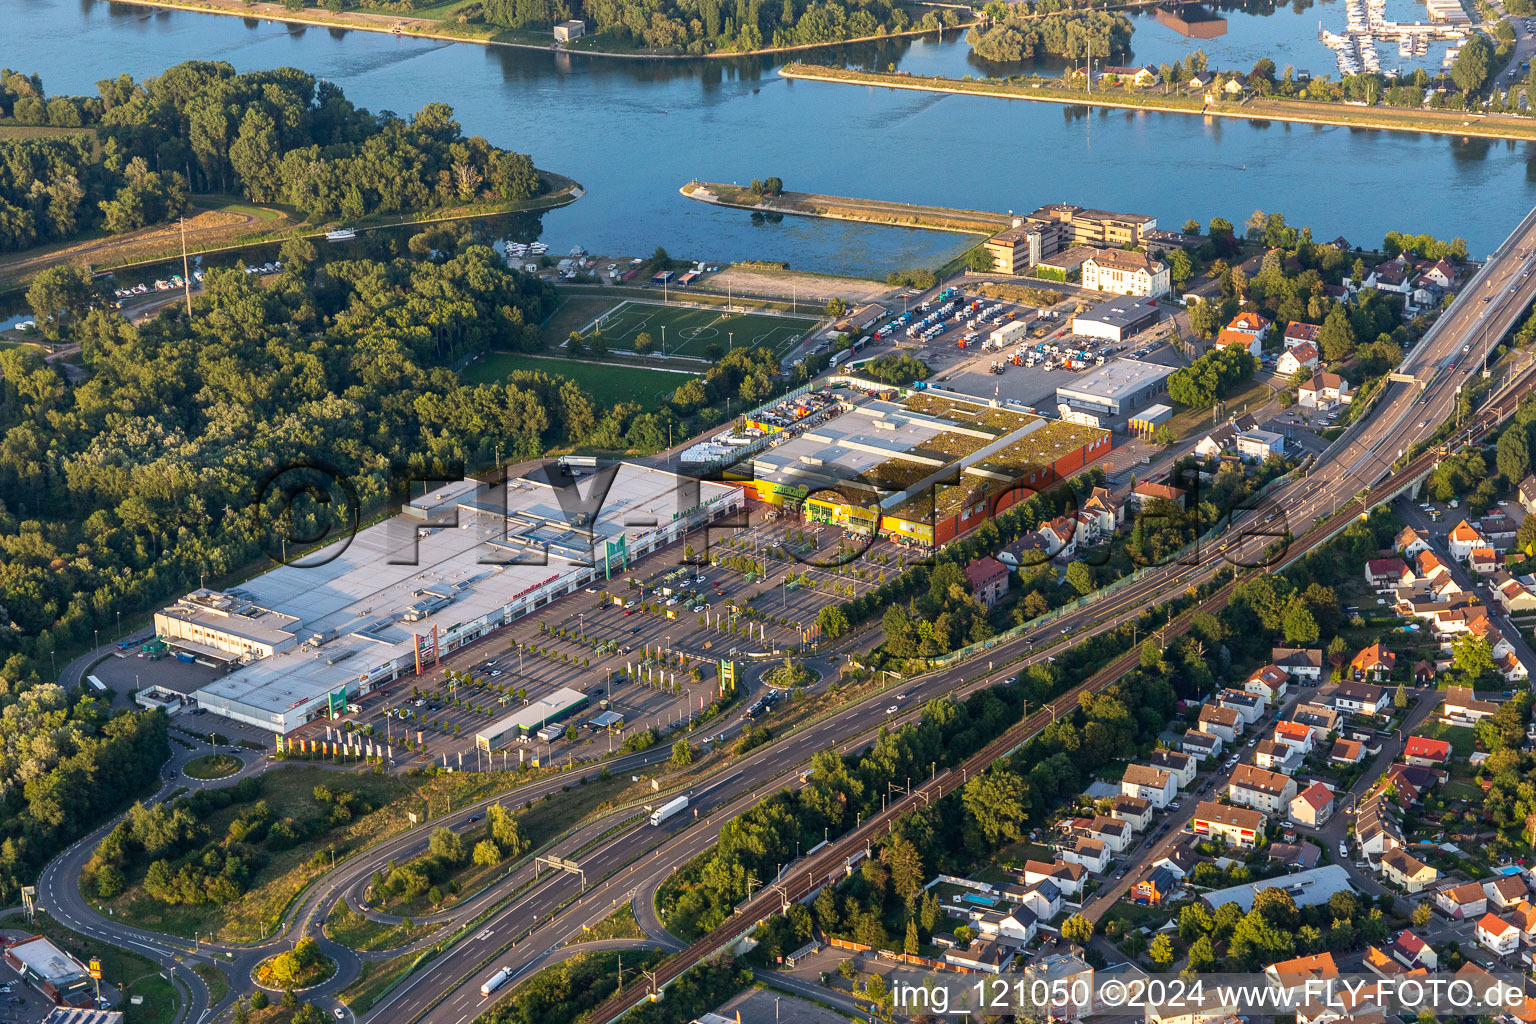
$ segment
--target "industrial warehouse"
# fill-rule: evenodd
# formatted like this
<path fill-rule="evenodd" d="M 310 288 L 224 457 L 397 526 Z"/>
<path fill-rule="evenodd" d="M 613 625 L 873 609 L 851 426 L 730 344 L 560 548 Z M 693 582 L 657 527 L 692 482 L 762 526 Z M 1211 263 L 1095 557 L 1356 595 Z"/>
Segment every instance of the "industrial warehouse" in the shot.
<path fill-rule="evenodd" d="M 682 538 L 686 533 L 739 511 L 744 497 L 739 487 L 701 481 L 630 463 L 615 466 L 605 495 L 600 474 L 542 467 L 500 486 L 467 480 L 436 488 L 408 504 L 401 514 L 322 551 L 323 565 L 280 567 L 229 591 L 198 590 L 156 614 L 155 632 L 175 649 L 199 660 L 229 665 L 232 671 L 192 694 L 202 709 L 285 735 L 311 719 L 342 715 L 348 699 L 405 674 L 425 670 L 445 654 L 589 583 L 601 582 L 634 560 Z"/>
<path fill-rule="evenodd" d="M 742 459 L 727 476 L 743 480 L 754 497 L 799 511 L 808 520 L 833 524 L 863 535 L 874 533 L 927 548 L 948 542 L 1032 493 L 1057 482 L 1110 451 L 1110 433 L 1094 427 L 1043 418 L 1029 411 L 953 392 L 924 388 L 894 389 L 853 378 L 835 378 L 831 389 L 813 395 L 815 414 L 776 428 L 775 444 L 754 457 Z M 836 397 L 835 409 L 819 400 L 829 395 Z"/>

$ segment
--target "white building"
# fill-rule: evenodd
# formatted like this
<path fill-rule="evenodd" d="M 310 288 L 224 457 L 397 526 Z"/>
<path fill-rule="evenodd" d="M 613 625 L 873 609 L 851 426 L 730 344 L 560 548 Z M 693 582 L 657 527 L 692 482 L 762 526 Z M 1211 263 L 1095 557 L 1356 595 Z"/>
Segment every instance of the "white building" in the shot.
<path fill-rule="evenodd" d="M 1132 296 L 1155 298 L 1170 292 L 1170 274 L 1166 264 L 1143 253 L 1121 250 L 1098 250 L 1083 263 L 1081 269 L 1083 287 L 1092 290 Z"/>

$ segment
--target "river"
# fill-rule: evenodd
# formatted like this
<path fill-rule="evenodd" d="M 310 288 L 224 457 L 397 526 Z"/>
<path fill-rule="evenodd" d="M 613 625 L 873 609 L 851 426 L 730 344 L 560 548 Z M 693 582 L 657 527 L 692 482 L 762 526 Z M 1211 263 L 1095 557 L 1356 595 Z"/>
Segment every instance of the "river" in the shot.
<path fill-rule="evenodd" d="M 730 181 L 778 175 L 789 189 L 998 210 L 1028 210 L 1053 201 L 1155 215 L 1164 228 L 1221 215 L 1240 225 L 1255 208 L 1285 213 L 1290 223 L 1312 225 L 1316 237 L 1374 245 L 1391 229 L 1465 237 L 1473 254 L 1487 253 L 1536 201 L 1536 149 L 1527 144 L 1126 111 L 1099 111 L 1037 103 L 788 81 L 775 74 L 776 61 L 634 61 L 402 38 L 82 0 L 7 0 L 7 65 L 41 73 L 49 93 L 94 93 L 94 82 L 124 71 L 142 79 L 184 59 L 226 60 L 242 71 L 290 64 L 338 83 L 356 104 L 407 113 L 434 99 L 450 102 L 467 131 L 533 154 L 538 164 L 580 180 L 588 195 L 566 208 L 543 215 L 543 238 L 557 254 L 578 243 L 599 254 L 642 254 L 661 244 L 675 257 L 719 261 L 750 258 L 785 260 L 796 268 L 883 277 L 892 267 L 935 266 L 964 247 L 960 236 L 795 218 L 755 226 L 746 213 L 711 208 L 683 198 L 676 190 L 690 178 Z M 833 54 L 851 64 L 966 73 L 969 48 L 952 34 L 943 40 L 894 41 Z M 1133 42 L 1138 59 L 1158 61 L 1201 46 L 1214 56 L 1229 42 L 1252 50 L 1251 25 L 1226 40 L 1186 40 L 1150 22 Z M 1290 19 L 1340 21 L 1337 2 L 1309 10 L 1281 10 Z M 1295 65 L 1324 72 L 1327 54 L 1313 39 Z M 1280 33 L 1277 38 L 1301 38 L 1293 23 Z M 1283 53 L 1265 49 L 1281 67 Z"/>

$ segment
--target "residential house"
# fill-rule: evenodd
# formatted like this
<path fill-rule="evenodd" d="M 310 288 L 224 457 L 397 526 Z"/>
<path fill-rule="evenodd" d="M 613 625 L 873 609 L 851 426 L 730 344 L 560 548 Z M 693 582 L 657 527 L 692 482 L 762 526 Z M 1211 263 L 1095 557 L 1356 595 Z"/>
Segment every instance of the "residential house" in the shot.
<path fill-rule="evenodd" d="M 1321 856 L 1321 849 L 1311 842 L 1292 843 L 1271 843 L 1266 849 L 1266 856 L 1269 861 L 1280 865 L 1290 871 L 1309 871 L 1317 867 Z"/>
<path fill-rule="evenodd" d="M 1521 930 L 1521 945 L 1528 948 L 1536 946 L 1536 905 L 1529 903 L 1521 903 L 1510 907 L 1502 916 L 1516 925 Z"/>
<path fill-rule="evenodd" d="M 1401 848 L 1405 842 L 1400 826 L 1384 804 L 1369 813 L 1363 809 L 1355 816 L 1355 839 L 1365 857 L 1379 857 L 1392 850 Z"/>
<path fill-rule="evenodd" d="M 1416 686 L 1426 686 L 1434 682 L 1436 670 L 1434 663 L 1426 659 L 1422 659 L 1413 665 L 1413 678 Z"/>
<path fill-rule="evenodd" d="M 1409 973 L 1409 969 L 1405 967 L 1392 957 L 1390 953 L 1375 945 L 1367 945 L 1362 958 L 1363 966 L 1369 971 L 1382 978 L 1394 978 Z"/>
<path fill-rule="evenodd" d="M 1404 558 L 1414 558 L 1422 552 L 1428 550 L 1430 546 L 1427 539 L 1416 531 L 1413 527 L 1409 526 L 1400 531 L 1395 540 L 1394 546 Z"/>
<path fill-rule="evenodd" d="M 1224 350 L 1229 347 L 1236 347 L 1249 352 L 1256 360 L 1262 357 L 1262 340 L 1260 336 L 1232 329 L 1228 327 L 1219 331 L 1213 343 L 1213 349 Z"/>
<path fill-rule="evenodd" d="M 1495 508 L 1488 511 L 1476 524 L 1477 529 L 1488 541 L 1490 546 L 1500 551 L 1505 551 L 1513 544 L 1518 534 L 1518 523 L 1501 509 Z"/>
<path fill-rule="evenodd" d="M 1115 798 L 1111 813 L 1114 817 L 1127 823 L 1137 832 L 1145 832 L 1151 826 L 1153 819 L 1153 809 L 1150 801 L 1136 797 L 1122 795 Z"/>
<path fill-rule="evenodd" d="M 1346 681 L 1338 685 L 1332 697 L 1335 708 L 1341 711 L 1359 715 L 1380 715 L 1392 705 L 1393 691 L 1388 688 L 1370 683 Z M 1382 666 L 1391 664 L 1388 660 L 1395 661 L 1395 656 L 1390 652 L 1383 652 L 1374 659 L 1362 652 L 1352 664 L 1352 669 L 1382 678 Z M 1385 671 L 1390 672 L 1390 666 Z"/>
<path fill-rule="evenodd" d="M 1406 968 L 1432 971 L 1438 969 L 1438 955 L 1428 942 L 1409 929 L 1404 929 L 1395 936 L 1388 948 L 1392 956 Z"/>
<path fill-rule="evenodd" d="M 1273 963 L 1266 968 L 1264 973 L 1272 985 L 1287 992 L 1305 988 L 1309 982 L 1336 980 L 1340 973 L 1331 953 L 1325 952 Z"/>
<path fill-rule="evenodd" d="M 1271 650 L 1271 660 L 1274 665 L 1284 671 L 1289 678 L 1315 681 L 1320 679 L 1324 660 L 1324 652 L 1319 649 L 1302 649 L 1278 647 Z"/>
<path fill-rule="evenodd" d="M 1415 584 L 1416 589 L 1442 599 L 1452 594 L 1460 593 L 1460 587 L 1455 585 L 1452 572 L 1433 550 L 1421 550 L 1416 559 L 1418 579 Z"/>
<path fill-rule="evenodd" d="M 1512 684 L 1521 682 L 1528 678 L 1529 673 L 1526 667 L 1514 653 L 1510 652 L 1495 659 L 1495 667 L 1505 681 Z"/>
<path fill-rule="evenodd" d="M 1355 680 L 1373 679 L 1378 681 L 1390 677 L 1396 662 L 1396 655 L 1377 642 L 1359 652 L 1350 662 L 1350 671 Z M 1337 693 L 1334 698 L 1334 705 L 1344 710 L 1361 711 L 1371 714 L 1377 714 L 1383 705 L 1374 702 L 1374 697 L 1385 693 L 1379 686 L 1350 691 L 1351 695 L 1345 698 L 1346 703 L 1341 703 Z M 1363 703 L 1370 705 L 1370 709 L 1359 705 Z"/>
<path fill-rule="evenodd" d="M 1178 885 L 1178 880 L 1171 870 L 1165 867 L 1154 867 L 1141 879 L 1134 886 L 1131 891 L 1131 897 L 1134 902 L 1145 905 L 1159 905 L 1169 898 Z"/>
<path fill-rule="evenodd" d="M 1114 854 L 1122 853 L 1131 843 L 1134 837 L 1133 830 L 1129 824 L 1117 818 L 1106 816 L 1095 816 L 1087 830 L 1088 836 L 1101 842 Z"/>
<path fill-rule="evenodd" d="M 1398 587 L 1411 584 L 1415 578 L 1414 573 L 1400 557 L 1368 560 L 1365 566 L 1365 580 L 1378 593 L 1385 593 Z"/>
<path fill-rule="evenodd" d="M 1311 731 L 1314 743 L 1324 742 L 1329 734 L 1338 731 L 1340 712 L 1333 708 L 1318 704 L 1308 702 L 1297 705 L 1291 714 L 1289 721 L 1294 725 L 1304 726 Z"/>
<path fill-rule="evenodd" d="M 1105 66 L 1100 73 L 1104 76 L 1110 76 L 1138 87 L 1150 87 L 1160 84 L 1162 80 L 1161 75 L 1157 67 L 1151 64 L 1141 67 Z"/>
<path fill-rule="evenodd" d="M 1429 791 L 1448 777 L 1447 773 L 1428 768 L 1407 765 L 1400 763 L 1394 763 L 1388 767 L 1385 777 L 1385 785 L 1393 791 L 1399 803 L 1405 806 L 1417 805 Z"/>
<path fill-rule="evenodd" d="M 1083 505 L 1082 511 L 1093 517 L 1100 537 L 1109 537 L 1124 523 L 1124 507 L 1115 504 L 1108 489 L 1103 487 L 1094 487 Z"/>
<path fill-rule="evenodd" d="M 1468 557 L 1468 566 L 1471 571 L 1480 575 L 1490 575 L 1497 571 L 1502 565 L 1502 560 L 1493 547 L 1476 547 L 1471 550 Z"/>
<path fill-rule="evenodd" d="M 1489 912 L 1477 921 L 1475 928 L 1477 942 L 1499 956 L 1509 956 L 1517 952 L 1519 948 L 1521 933 L 1516 925 Z"/>
<path fill-rule="evenodd" d="M 1039 526 L 1037 531 L 1046 541 L 1046 549 L 1053 558 L 1070 559 L 1076 556 L 1079 532 L 1076 520 L 1066 516 L 1059 516 Z"/>
<path fill-rule="evenodd" d="M 1447 545 L 1452 558 L 1461 561 L 1466 561 L 1474 548 L 1491 546 L 1479 530 L 1464 519 L 1453 528 L 1447 538 Z"/>
<path fill-rule="evenodd" d="M 1536 612 L 1536 596 L 1523 582 L 1506 572 L 1500 572 L 1494 575 L 1490 588 L 1492 600 L 1508 615 Z"/>
<path fill-rule="evenodd" d="M 1320 827 L 1330 818 L 1334 810 L 1334 793 L 1321 782 L 1314 782 L 1297 794 L 1289 803 L 1290 818 L 1297 823 L 1311 827 Z"/>
<path fill-rule="evenodd" d="M 1187 879 L 1192 873 L 1196 864 L 1202 861 L 1194 847 L 1196 841 L 1193 835 L 1186 839 L 1176 843 L 1168 849 L 1166 853 L 1152 862 L 1151 867 L 1166 867 L 1181 881 Z"/>
<path fill-rule="evenodd" d="M 1244 727 L 1241 716 L 1237 711 L 1214 704 L 1205 704 L 1201 709 L 1198 719 L 1198 729 L 1217 736 L 1229 744 L 1235 744 Z"/>
<path fill-rule="evenodd" d="M 1302 370 L 1315 371 L 1319 356 L 1318 347 L 1313 343 L 1307 340 L 1291 346 L 1287 338 L 1287 347 L 1277 361 L 1276 371 L 1280 376 L 1288 378 Z"/>
<path fill-rule="evenodd" d="M 1423 863 L 1401 849 L 1394 849 L 1381 856 L 1380 864 L 1383 875 L 1390 881 L 1401 887 L 1410 894 L 1420 892 L 1432 884 L 1438 876 L 1437 870 Z"/>
<path fill-rule="evenodd" d="M 1188 729 L 1180 741 L 1180 750 L 1202 761 L 1221 756 L 1224 749 L 1224 743 L 1220 736 L 1194 729 Z"/>
<path fill-rule="evenodd" d="M 1020 906 L 1012 909 L 988 909 L 976 917 L 980 938 L 1015 947 L 1028 944 L 1037 934 L 1039 916 L 1027 907 Z"/>
<path fill-rule="evenodd" d="M 1250 312 L 1241 312 L 1227 324 L 1225 329 L 1248 335 L 1257 339 L 1261 342 L 1267 338 L 1272 321 L 1256 313 Z"/>
<path fill-rule="evenodd" d="M 1272 664 L 1256 669 L 1245 681 L 1243 687 L 1244 691 L 1258 697 L 1267 704 L 1274 704 L 1284 699 L 1288 688 L 1288 674 L 1284 668 Z"/>
<path fill-rule="evenodd" d="M 1529 902 L 1531 893 L 1521 873 L 1500 876 L 1482 882 L 1483 887 L 1488 896 L 1490 902 L 1501 910 Z"/>
<path fill-rule="evenodd" d="M 1442 289 L 1451 289 L 1456 279 L 1456 271 L 1453 265 L 1442 258 L 1432 266 L 1422 272 L 1421 276 L 1429 280 Z"/>
<path fill-rule="evenodd" d="M 1013 954 L 1011 949 L 998 942 L 983 940 L 976 940 L 971 942 L 967 949 L 949 949 L 944 952 L 944 962 L 968 971 L 987 974 L 1001 974 L 1005 965 L 1012 960 Z"/>
<path fill-rule="evenodd" d="M 1237 711 L 1242 721 L 1242 728 L 1246 731 L 1247 727 L 1260 719 L 1264 712 L 1265 703 L 1263 699 L 1244 690 L 1225 688 L 1217 694 L 1218 704 L 1222 707 Z"/>
<path fill-rule="evenodd" d="M 1065 898 L 1078 895 L 1081 891 L 1086 872 L 1082 865 L 1063 861 L 1049 862 L 1026 860 L 1023 872 L 1023 879 L 1026 886 L 1034 885 L 1044 880 L 1051 880 Z"/>
<path fill-rule="evenodd" d="M 1195 445 L 1195 455 L 1205 459 L 1218 458 L 1223 452 L 1234 450 L 1236 435 L 1259 428 L 1257 418 L 1248 413 L 1231 419 L 1215 428 Z"/>
<path fill-rule="evenodd" d="M 1043 565 L 1049 562 L 1055 553 L 1050 543 L 1039 531 L 1031 531 L 1005 545 L 997 554 L 997 559 L 1011 568 L 1033 567 Z"/>
<path fill-rule="evenodd" d="M 1255 846 L 1264 829 L 1266 819 L 1264 814 L 1255 809 L 1221 804 L 1214 801 L 1202 801 L 1196 808 L 1192 823 L 1195 834 L 1225 840 L 1230 846 L 1244 848 Z"/>
<path fill-rule="evenodd" d="M 1278 742 L 1270 738 L 1263 738 L 1257 744 L 1255 750 L 1255 763 L 1260 768 L 1285 774 L 1293 774 L 1302 768 L 1306 757 L 1293 746 Z"/>
<path fill-rule="evenodd" d="M 1134 764 L 1127 766 L 1122 778 L 1121 791 L 1123 795 L 1138 797 L 1148 800 L 1156 808 L 1160 810 L 1166 808 L 1173 800 L 1177 791 L 1177 780 L 1170 771 L 1143 765 Z"/>
<path fill-rule="evenodd" d="M 1282 721 L 1275 724 L 1270 737 L 1274 742 L 1291 747 L 1304 755 L 1310 753 L 1314 745 L 1313 730 L 1304 724 L 1292 721 Z"/>
<path fill-rule="evenodd" d="M 1228 796 L 1233 804 L 1252 808 L 1268 814 L 1284 814 L 1298 789 L 1295 779 L 1278 773 L 1264 770 L 1251 765 L 1239 764 L 1231 776 L 1228 785 Z"/>
<path fill-rule="evenodd" d="M 1517 489 L 1518 499 L 1522 507 L 1529 513 L 1536 513 L 1536 474 L 1530 474 L 1520 481 Z"/>
<path fill-rule="evenodd" d="M 1424 767 L 1439 767 L 1449 763 L 1451 756 L 1451 746 L 1447 741 L 1420 736 L 1410 736 L 1405 745 L 1403 757 L 1407 764 Z"/>
<path fill-rule="evenodd" d="M 1347 739 L 1339 739 L 1335 743 L 1330 753 L 1329 762 L 1344 765 L 1351 765 L 1360 763 L 1364 758 L 1364 746 L 1359 741 Z"/>
<path fill-rule="evenodd" d="M 1146 761 L 1149 766 L 1171 772 L 1174 776 L 1179 789 L 1187 787 L 1195 781 L 1198 765 L 1198 758 L 1192 754 L 1160 748 L 1153 751 Z"/>
<path fill-rule="evenodd" d="M 1444 716 L 1455 724 L 1466 725 L 1474 724 L 1482 718 L 1493 714 L 1499 706 L 1494 702 L 1477 699 L 1473 691 L 1468 687 L 1450 686 L 1446 691 L 1442 711 Z"/>
<path fill-rule="evenodd" d="M 1312 378 L 1297 389 L 1298 405 L 1303 408 L 1324 411 L 1331 409 L 1341 404 L 1348 404 L 1352 399 L 1349 382 L 1337 374 L 1326 371 L 1315 373 Z"/>
<path fill-rule="evenodd" d="M 1182 508 L 1187 507 L 1187 492 L 1182 489 L 1159 483 L 1142 482 L 1137 484 L 1129 494 L 1128 503 L 1139 510 L 1146 502 L 1156 499 L 1170 500 Z"/>
<path fill-rule="evenodd" d="M 983 556 L 972 561 L 965 566 L 964 572 L 969 582 L 973 593 L 982 604 L 989 608 L 1002 599 L 1009 589 L 1009 569 L 993 557 Z"/>
<path fill-rule="evenodd" d="M 1186 84 L 1190 90 L 1203 92 L 1209 89 L 1218 76 L 1213 73 L 1201 71 L 1191 75 Z"/>
<path fill-rule="evenodd" d="M 1110 850 L 1104 842 L 1085 836 L 1072 836 L 1062 842 L 1059 848 L 1059 855 L 1065 862 L 1078 864 L 1093 874 L 1102 874 L 1108 867 L 1111 861 Z"/>

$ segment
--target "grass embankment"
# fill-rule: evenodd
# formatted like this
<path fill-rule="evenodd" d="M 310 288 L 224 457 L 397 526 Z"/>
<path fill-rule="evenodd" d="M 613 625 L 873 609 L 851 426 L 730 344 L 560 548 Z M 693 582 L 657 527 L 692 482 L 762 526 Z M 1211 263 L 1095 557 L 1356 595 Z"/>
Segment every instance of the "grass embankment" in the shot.
<path fill-rule="evenodd" d="M 430 948 L 422 953 L 409 953 L 387 960 L 369 960 L 362 963 L 360 975 L 355 981 L 337 994 L 337 998 L 344 1003 L 357 1015 L 365 1013 L 392 988 L 420 964 L 434 956 L 434 950 Z"/>
<path fill-rule="evenodd" d="M 662 399 L 669 398 L 677 388 L 689 380 L 694 374 L 609 362 L 597 362 L 534 356 L 518 353 L 490 352 L 478 359 L 461 373 L 461 379 L 468 384 L 499 383 L 515 370 L 535 370 L 573 380 L 603 406 L 611 406 L 619 402 L 636 402 L 649 409 Z"/>
<path fill-rule="evenodd" d="M 355 950 L 369 952 L 393 949 L 402 946 L 431 931 L 430 927 L 407 922 L 387 923 L 371 919 L 355 911 L 343 900 L 339 900 L 328 914 L 324 930 L 330 939 Z"/>
<path fill-rule="evenodd" d="M 161 975 L 160 965 L 141 955 L 81 935 L 64 927 L 43 912 L 39 912 L 31 924 L 19 913 L 0 919 L 0 927 L 43 935 L 56 945 L 83 961 L 95 958 L 101 961 L 103 973 L 103 987 L 123 987 L 125 1024 L 170 1024 L 177 1015 L 179 997 L 173 985 Z M 131 996 L 142 996 L 142 1002 L 136 1006 L 131 1003 Z"/>
<path fill-rule="evenodd" d="M 212 1005 L 218 1005 L 227 996 L 229 989 L 229 983 L 226 975 L 219 967 L 208 963 L 196 963 L 193 968 L 195 972 L 203 981 L 208 988 Z"/>
<path fill-rule="evenodd" d="M 183 770 L 187 777 L 203 780 L 219 779 L 237 773 L 243 764 L 239 758 L 228 754 L 208 754 L 189 761 Z"/>
<path fill-rule="evenodd" d="M 779 70 L 785 77 L 827 82 L 1012 99 L 1246 119 L 1318 124 L 1523 141 L 1536 140 L 1536 119 L 1456 111 L 1378 106 L 1363 107 L 1303 100 L 1254 98 L 1206 103 L 1203 95 L 1130 89 L 1116 87 L 1090 93 L 1066 86 L 1056 78 L 1022 78 L 1006 80 L 970 80 L 889 72 L 868 72 L 794 62 Z"/>
<path fill-rule="evenodd" d="M 400 776 L 362 772 L 342 775 L 316 766 L 289 763 L 262 775 L 259 800 L 266 804 L 273 821 L 291 819 L 301 825 L 329 812 L 315 799 L 316 786 L 349 791 L 374 809 L 340 825 L 302 830 L 302 839 L 284 850 L 261 846 L 255 872 L 244 893 L 228 903 L 167 904 L 146 894 L 142 885 L 144 866 L 130 873 L 131 884 L 119 897 L 101 903 L 128 923 L 188 937 L 212 932 L 225 941 L 250 941 L 271 933 L 287 910 L 293 898 L 330 867 L 332 850 L 338 861 L 347 854 L 411 826 L 407 812 L 421 813 L 429 806 L 439 813 L 450 803 L 456 806 L 506 789 L 525 780 L 516 773 L 457 773 L 446 776 Z M 204 822 L 214 843 L 226 837 L 232 824 L 252 811 L 252 804 L 236 802 L 209 815 Z"/>
<path fill-rule="evenodd" d="M 609 916 L 565 944 L 570 945 L 613 939 L 642 939 L 647 937 L 635 919 L 632 902 L 625 902 L 615 909 Z"/>
<path fill-rule="evenodd" d="M 743 187 L 710 182 L 692 182 L 679 189 L 684 196 L 706 202 L 751 210 L 970 234 L 992 234 L 1009 226 L 1010 220 L 1007 214 L 875 200 L 786 191 L 777 196 L 767 197 Z"/>

